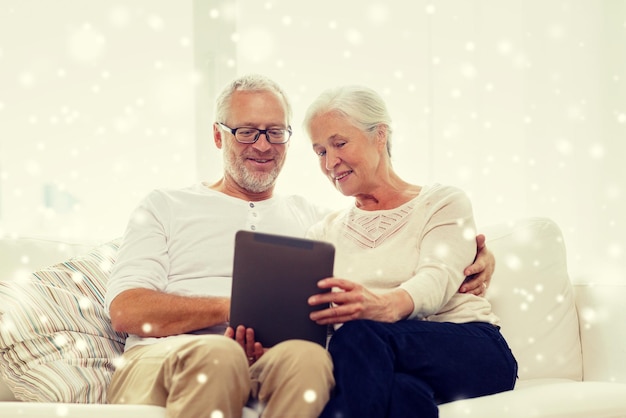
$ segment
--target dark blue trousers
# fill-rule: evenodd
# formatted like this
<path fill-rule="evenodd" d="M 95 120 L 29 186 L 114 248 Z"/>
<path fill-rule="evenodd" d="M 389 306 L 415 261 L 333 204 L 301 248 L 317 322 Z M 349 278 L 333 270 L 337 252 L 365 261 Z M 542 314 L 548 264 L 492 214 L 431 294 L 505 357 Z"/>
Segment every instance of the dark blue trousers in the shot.
<path fill-rule="evenodd" d="M 336 387 L 322 414 L 321 418 L 438 418 L 438 404 L 465 398 L 482 396 L 513 389 L 517 375 L 517 362 L 498 328 L 490 324 L 477 322 L 462 324 L 406 320 L 393 323 L 384 323 L 366 320 L 346 322 L 332 337 L 329 346 L 329 351 L 333 358 Z"/>

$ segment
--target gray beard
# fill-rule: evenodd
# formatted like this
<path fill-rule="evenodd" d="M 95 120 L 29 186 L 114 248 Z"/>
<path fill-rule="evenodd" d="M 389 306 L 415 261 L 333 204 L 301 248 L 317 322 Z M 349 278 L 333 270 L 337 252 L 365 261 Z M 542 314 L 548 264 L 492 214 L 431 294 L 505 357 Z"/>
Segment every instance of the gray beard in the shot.
<path fill-rule="evenodd" d="M 280 170 L 277 167 L 268 173 L 252 173 L 243 166 L 236 167 L 232 162 L 225 161 L 225 170 L 239 186 L 248 191 L 254 193 L 261 193 L 266 191 L 274 186 Z"/>

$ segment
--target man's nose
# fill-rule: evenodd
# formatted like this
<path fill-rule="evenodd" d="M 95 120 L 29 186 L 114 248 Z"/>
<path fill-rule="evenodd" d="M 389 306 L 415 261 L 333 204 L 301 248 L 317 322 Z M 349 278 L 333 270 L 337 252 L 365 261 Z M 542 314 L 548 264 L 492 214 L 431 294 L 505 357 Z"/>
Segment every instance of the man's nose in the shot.
<path fill-rule="evenodd" d="M 257 139 L 257 140 L 253 145 L 254 148 L 259 150 L 260 151 L 266 151 L 270 149 L 272 145 L 269 141 L 269 137 L 267 132 L 263 133 L 260 133 L 258 138 Z"/>

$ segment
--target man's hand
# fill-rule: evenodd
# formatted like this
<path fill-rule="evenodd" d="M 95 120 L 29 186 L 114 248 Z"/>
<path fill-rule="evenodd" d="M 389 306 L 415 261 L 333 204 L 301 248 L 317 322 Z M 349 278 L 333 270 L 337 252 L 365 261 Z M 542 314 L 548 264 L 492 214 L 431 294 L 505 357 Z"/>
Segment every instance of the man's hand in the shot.
<path fill-rule="evenodd" d="M 479 296 L 485 296 L 487 288 L 489 287 L 492 275 L 495 269 L 495 258 L 486 246 L 485 241 L 485 236 L 481 234 L 476 236 L 477 250 L 477 254 L 473 264 L 467 267 L 464 271 L 466 278 L 459 290 L 460 293 L 470 293 Z"/>
<path fill-rule="evenodd" d="M 265 350 L 261 344 L 261 343 L 255 341 L 254 330 L 251 328 L 247 328 L 242 325 L 238 325 L 236 331 L 231 327 L 227 328 L 224 335 L 229 338 L 234 339 L 240 344 L 247 356 L 249 365 L 254 363 L 264 354 Z"/>

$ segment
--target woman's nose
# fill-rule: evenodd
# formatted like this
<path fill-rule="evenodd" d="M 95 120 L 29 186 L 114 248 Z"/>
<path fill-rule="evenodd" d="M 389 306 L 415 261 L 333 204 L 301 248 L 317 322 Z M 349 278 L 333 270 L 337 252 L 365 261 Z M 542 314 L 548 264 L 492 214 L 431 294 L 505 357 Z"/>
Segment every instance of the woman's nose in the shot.
<path fill-rule="evenodd" d="M 333 154 L 327 152 L 325 162 L 326 168 L 327 170 L 331 170 L 336 166 L 337 166 L 339 162 L 339 158 Z"/>

